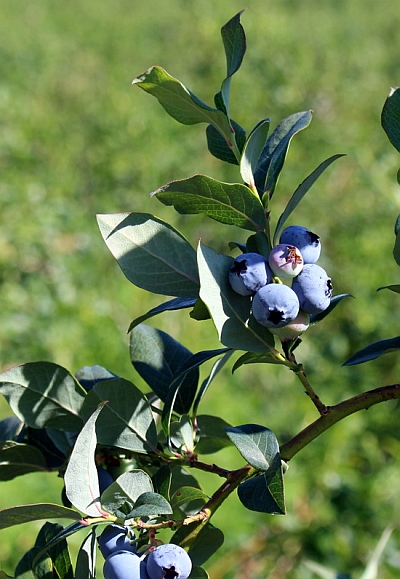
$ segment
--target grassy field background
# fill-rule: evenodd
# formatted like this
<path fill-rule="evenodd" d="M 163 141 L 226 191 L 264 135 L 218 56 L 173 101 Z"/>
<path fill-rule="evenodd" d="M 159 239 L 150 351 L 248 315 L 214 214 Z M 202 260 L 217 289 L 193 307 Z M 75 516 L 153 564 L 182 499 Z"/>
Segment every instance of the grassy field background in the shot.
<path fill-rule="evenodd" d="M 199 238 L 218 251 L 228 253 L 228 240 L 245 241 L 245 234 L 199 216 L 181 217 L 149 197 L 149 193 L 169 181 L 200 173 L 231 182 L 241 180 L 236 167 L 225 165 L 208 155 L 203 126 L 183 127 L 167 116 L 156 100 L 131 85 L 132 79 L 150 66 L 158 63 L 210 105 L 225 75 L 225 63 L 219 28 L 244 6 L 240 1 L 133 0 L 20 3 L 3 0 L 0 23 L 0 279 L 1 283 L 0 366 L 2 372 L 15 364 L 42 359 L 54 361 L 74 372 L 83 365 L 96 363 L 141 385 L 129 361 L 126 331 L 131 320 L 161 301 L 129 284 L 106 248 L 96 226 L 95 213 L 152 212 L 180 229 L 195 247 Z M 338 152 L 347 154 L 325 173 L 301 204 L 295 220 L 322 236 L 323 264 L 333 278 L 335 293 L 351 293 L 357 299 L 345 301 L 326 321 L 308 332 L 297 353 L 318 393 L 327 405 L 371 388 L 399 381 L 400 357 L 392 354 L 361 367 L 344 368 L 340 365 L 358 349 L 376 340 L 398 335 L 398 296 L 390 292 L 375 292 L 378 286 L 399 282 L 399 271 L 392 257 L 393 227 L 400 205 L 396 173 L 400 159 L 380 127 L 380 113 L 390 87 L 400 84 L 400 9 L 396 0 L 314 0 L 269 2 L 250 0 L 242 17 L 249 46 L 242 68 L 232 82 L 232 116 L 249 131 L 261 118 L 270 117 L 273 125 L 293 112 L 314 109 L 312 126 L 294 138 L 274 201 L 273 219 L 277 218 L 297 185 L 324 159 Z M 351 417 L 315 441 L 294 459 L 285 478 L 288 516 L 270 517 L 247 511 L 232 496 L 213 521 L 226 533 L 225 546 L 206 566 L 212 579 L 250 578 L 309 579 L 316 577 L 303 564 L 309 559 L 357 578 L 387 524 L 395 526 L 379 575 L 380 579 L 400 578 L 400 447 L 398 402 L 392 402 Z M 277 367 L 257 366 L 240 369 L 233 377 L 227 369 L 205 397 L 203 411 L 218 414 L 233 424 L 252 422 L 269 426 L 283 442 L 317 417 L 314 409 L 291 374 Z M 0 485 L 0 507 L 43 500 L 59 502 L 61 482 L 55 475 L 34 474 Z M 193 350 L 219 347 L 212 323 L 196 323 L 183 313 L 161 316 L 153 322 Z M 25 525 L 0 532 L 0 567 L 10 575 L 21 554 L 31 546 L 38 526 Z M 242 464 L 234 451 L 226 450 L 210 459 L 229 468 Z M 211 494 L 217 483 L 203 475 L 205 490 Z M 9 414 L 8 405 L 0 400 L 0 416 Z"/>

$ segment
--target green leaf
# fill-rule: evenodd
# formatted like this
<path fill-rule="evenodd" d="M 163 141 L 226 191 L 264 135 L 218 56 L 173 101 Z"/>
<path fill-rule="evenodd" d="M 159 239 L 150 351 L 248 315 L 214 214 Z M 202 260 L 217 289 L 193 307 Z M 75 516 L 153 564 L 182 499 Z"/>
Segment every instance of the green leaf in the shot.
<path fill-rule="evenodd" d="M 170 442 L 173 446 L 176 449 L 180 452 L 185 454 L 193 452 L 194 448 L 194 431 L 192 422 L 189 416 L 186 414 L 180 417 L 179 421 L 175 421 L 171 423 L 170 430 Z"/>
<path fill-rule="evenodd" d="M 379 291 L 383 289 L 387 289 L 395 293 L 400 293 L 400 285 L 398 284 L 391 284 L 393 285 L 383 286 L 379 286 L 381 287 L 377 288 L 377 291 Z"/>
<path fill-rule="evenodd" d="M 311 187 L 325 170 L 336 160 L 346 155 L 340 154 L 332 156 L 320 164 L 298 187 L 289 201 L 285 209 L 279 218 L 274 235 L 273 245 L 276 245 L 279 234 L 284 224 Z"/>
<path fill-rule="evenodd" d="M 132 510 L 127 514 L 127 518 L 148 517 L 173 514 L 172 508 L 168 501 L 160 494 L 153 492 L 145 492 L 140 495 L 136 501 Z"/>
<path fill-rule="evenodd" d="M 241 10 L 221 28 L 221 34 L 225 51 L 227 64 L 227 76 L 231 76 L 238 71 L 242 63 L 246 48 L 246 39 L 243 27 L 240 23 L 240 17 L 245 10 Z"/>
<path fill-rule="evenodd" d="M 200 567 L 194 566 L 191 571 L 190 575 L 190 579 L 209 579 L 209 575 L 206 570 Z"/>
<path fill-rule="evenodd" d="M 220 99 L 223 104 L 223 111 L 229 116 L 229 102 L 231 82 L 231 78 L 236 71 L 240 68 L 246 49 L 246 39 L 244 30 L 240 22 L 240 17 L 244 10 L 242 10 L 224 25 L 221 29 L 221 34 L 225 51 L 227 66 L 227 75 L 222 84 L 221 90 L 215 98 L 217 103 Z"/>
<path fill-rule="evenodd" d="M 224 183 L 203 175 L 195 175 L 190 178 L 171 182 L 165 185 L 153 193 L 162 203 L 169 206 L 173 205 L 176 211 L 182 214 L 195 214 L 202 213 L 219 222 L 253 231 L 263 230 L 266 226 L 265 211 L 258 197 L 245 185 Z"/>
<path fill-rule="evenodd" d="M 224 536 L 221 530 L 209 523 L 203 527 L 203 528 L 196 537 L 193 543 L 191 543 L 188 552 L 194 566 L 197 567 L 201 565 L 209 559 L 222 545 L 224 541 Z M 187 525 L 179 528 L 171 538 L 171 543 L 179 544 L 192 532 L 191 525 Z M 192 573 L 189 577 L 192 578 Z"/>
<path fill-rule="evenodd" d="M 399 265 L 400 267 L 400 214 L 397 218 L 395 225 L 395 236 L 396 234 L 395 244 L 393 250 L 393 255 L 395 260 L 398 266 Z"/>
<path fill-rule="evenodd" d="M 230 358 L 233 353 L 233 350 L 229 350 L 224 353 L 222 357 L 215 362 L 209 375 L 203 382 L 198 392 L 195 400 L 193 406 L 193 415 L 196 416 L 198 409 L 198 407 L 201 401 L 212 382 L 222 369 Z"/>
<path fill-rule="evenodd" d="M 374 343 L 360 350 L 351 356 L 342 366 L 347 366 L 359 364 L 375 359 L 379 357 L 384 354 L 394 352 L 400 349 L 400 336 L 389 339 L 382 340 Z"/>
<path fill-rule="evenodd" d="M 6 442 L 0 446 L 0 481 L 6 481 L 30 472 L 42 472 L 47 470 L 46 465 L 46 461 L 42 453 L 37 449 L 34 446 L 12 442 Z"/>
<path fill-rule="evenodd" d="M 197 418 L 197 423 L 198 425 L 200 438 L 196 446 L 196 452 L 200 454 L 207 454 L 214 453 L 223 448 L 232 445 L 232 442 L 228 436 L 225 429 L 230 426 L 226 421 L 219 417 L 207 415 L 199 415 Z"/>
<path fill-rule="evenodd" d="M 92 529 L 84 540 L 79 550 L 76 563 L 75 579 L 95 579 L 96 573 L 96 565 L 97 543 L 95 529 Z"/>
<path fill-rule="evenodd" d="M 242 456 L 250 465 L 259 470 L 267 471 L 279 453 L 279 445 L 275 435 L 270 429 L 256 424 L 247 424 L 236 427 L 227 427 L 226 430 L 227 435 L 239 451 Z"/>
<path fill-rule="evenodd" d="M 53 570 L 55 575 L 64 579 L 73 579 L 73 571 L 68 549 L 67 541 L 65 539 L 58 539 L 56 543 L 54 542 L 54 538 L 58 537 L 63 530 L 62 525 L 47 522 L 42 526 L 35 543 L 35 547 L 40 547 L 47 553 L 51 560 Z M 37 556 L 36 555 L 34 563 L 36 563 Z"/>
<path fill-rule="evenodd" d="M 86 524 L 83 524 L 79 521 L 72 523 L 66 527 L 61 529 L 58 533 L 53 536 L 48 540 L 46 545 L 46 549 L 52 548 L 60 542 L 64 541 L 68 537 L 83 529 L 87 529 L 88 528 Z"/>
<path fill-rule="evenodd" d="M 13 526 L 29 522 L 45 519 L 53 519 L 62 518 L 80 520 L 82 515 L 73 509 L 50 503 L 39 503 L 35 504 L 17 506 L 5 509 L 0 511 L 0 529 L 4 529 Z"/>
<path fill-rule="evenodd" d="M 265 231 L 258 231 L 247 239 L 245 247 L 242 251 L 245 252 L 253 252 L 258 253 L 262 255 L 268 259 L 268 257 L 272 248 L 270 240 L 268 236 Z"/>
<path fill-rule="evenodd" d="M 211 249 L 200 244 L 198 252 L 199 273 L 201 282 L 200 297 L 207 306 L 209 310 L 217 330 L 221 343 L 230 348 L 260 352 L 270 352 L 274 344 L 274 338 L 267 328 L 258 324 L 250 314 L 251 302 L 249 297 L 240 296 L 231 289 L 228 280 L 229 269 L 234 259 L 224 255 L 218 254 Z"/>
<path fill-rule="evenodd" d="M 132 470 L 121 475 L 102 493 L 102 506 L 109 512 L 114 513 L 126 503 L 132 508 L 141 494 L 150 492 L 151 494 L 154 491 L 151 479 L 143 470 Z"/>
<path fill-rule="evenodd" d="M 330 301 L 330 305 L 323 312 L 316 314 L 310 315 L 310 326 L 314 325 L 319 322 L 323 320 L 326 316 L 330 314 L 344 298 L 350 297 L 355 298 L 350 294 L 338 294 L 333 296 Z"/>
<path fill-rule="evenodd" d="M 165 499 L 169 501 L 170 495 L 170 491 L 172 476 L 171 468 L 167 465 L 164 464 L 158 469 L 152 477 L 152 483 L 154 487 L 154 491 L 162 495 Z"/>
<path fill-rule="evenodd" d="M 206 129 L 206 136 L 208 149 L 211 154 L 218 159 L 231 164 L 238 165 L 239 161 L 224 137 L 223 137 L 213 125 L 208 125 Z M 230 120 L 231 126 L 234 131 L 233 135 L 240 153 L 243 149 L 246 140 L 246 130 L 232 119 Z"/>
<path fill-rule="evenodd" d="M 203 301 L 200 299 L 198 299 L 195 304 L 192 311 L 189 314 L 190 317 L 198 321 L 202 321 L 210 319 L 211 317 L 207 308 Z"/>
<path fill-rule="evenodd" d="M 400 229 L 400 213 L 397 217 L 394 227 L 394 232 L 396 236 L 399 233 Z"/>
<path fill-rule="evenodd" d="M 178 393 L 180 393 L 185 376 L 194 369 L 211 359 L 225 353 L 227 349 L 218 349 L 216 350 L 201 351 L 195 354 L 189 359 L 185 361 L 176 373 L 167 394 L 162 414 L 161 423 L 165 434 L 169 436 L 172 413 Z M 188 397 L 185 401 L 186 406 L 190 407 L 194 398 L 195 392 L 193 392 L 193 396 L 189 400 Z"/>
<path fill-rule="evenodd" d="M 147 320 L 157 315 L 166 311 L 174 311 L 191 307 L 195 306 L 198 300 L 197 298 L 174 298 L 155 307 L 150 310 L 146 313 L 133 320 L 129 326 L 128 333 L 132 331 L 135 327 Z"/>
<path fill-rule="evenodd" d="M 279 364 L 285 364 L 284 360 L 281 361 L 277 359 L 270 353 L 261 354 L 252 352 L 247 352 L 237 359 L 232 369 L 233 374 L 237 369 L 243 365 L 250 364 L 258 363 Z"/>
<path fill-rule="evenodd" d="M 130 337 L 130 354 L 132 363 L 135 369 L 162 401 L 166 401 L 171 384 L 185 362 L 192 359 L 192 352 L 165 332 L 151 326 L 140 324 L 132 331 Z M 183 376 L 179 392 L 174 403 L 175 410 L 182 414 L 188 412 L 196 392 L 199 378 L 199 369 L 195 367 Z"/>
<path fill-rule="evenodd" d="M 0 392 L 6 399 L 15 414 L 21 421 L 34 428 L 53 427 L 62 430 L 77 430 L 81 428 L 83 422 L 80 413 L 81 406 L 85 399 L 85 391 L 68 371 L 59 365 L 49 362 L 33 362 L 14 367 L 0 375 Z"/>
<path fill-rule="evenodd" d="M 208 495 L 198 488 L 187 486 L 178 488 L 171 498 L 171 505 L 174 510 L 181 506 L 191 502 L 200 500 L 206 503 L 209 499 Z"/>
<path fill-rule="evenodd" d="M 260 121 L 254 128 L 247 139 L 242 155 L 240 163 L 240 172 L 244 182 L 254 189 L 255 187 L 254 172 L 267 140 L 270 123 L 270 119 L 267 118 Z"/>
<path fill-rule="evenodd" d="M 390 92 L 385 102 L 381 115 L 381 124 L 391 144 L 400 152 L 400 88 L 391 88 Z"/>
<path fill-rule="evenodd" d="M 132 83 L 138 86 L 146 92 L 155 96 L 169 115 L 182 124 L 190 125 L 204 122 L 209 123 L 215 126 L 217 130 L 229 140 L 230 136 L 230 126 L 227 117 L 223 112 L 204 103 L 189 90 L 179 81 L 170 75 L 161 66 L 153 66 L 139 76 L 134 79 Z"/>
<path fill-rule="evenodd" d="M 52 563 L 50 558 L 45 552 L 40 555 L 41 547 L 36 546 L 26 552 L 17 565 L 15 571 L 15 579 L 53 579 Z"/>
<path fill-rule="evenodd" d="M 109 445 L 141 453 L 153 452 L 157 444 L 157 433 L 150 405 L 144 395 L 132 382 L 120 378 L 113 380 L 108 380 L 98 383 L 88 394 L 82 409 L 83 416 L 90 416 L 101 402 L 106 401 L 107 403 L 99 417 L 96 424 L 97 439 L 100 444 Z"/>
<path fill-rule="evenodd" d="M 238 488 L 238 496 L 243 505 L 250 510 L 270 514 L 286 514 L 283 485 L 283 478 L 280 458 L 279 453 L 268 471 L 247 480 L 240 484 Z"/>
<path fill-rule="evenodd" d="M 149 214 L 141 213 L 121 213 L 123 214 L 98 215 L 97 219 L 102 236 L 109 249 L 118 262 L 124 274 L 130 282 L 139 287 L 153 293 L 188 298 L 198 296 L 198 277 L 195 251 L 181 234 L 170 225 Z"/>
<path fill-rule="evenodd" d="M 97 443 L 96 430 L 96 421 L 104 406 L 103 402 L 93 413 L 87 421 L 78 435 L 70 457 L 64 477 L 66 495 L 70 502 L 79 510 L 90 516 L 95 517 L 104 515 L 100 505 L 100 497 L 98 473 L 95 462 L 95 452 Z"/>
<path fill-rule="evenodd" d="M 281 121 L 268 139 L 254 173 L 256 187 L 262 197 L 265 192 L 272 198 L 278 179 L 284 163 L 291 140 L 295 134 L 304 129 L 310 124 L 312 117 L 312 111 L 305 111 L 293 114 Z"/>

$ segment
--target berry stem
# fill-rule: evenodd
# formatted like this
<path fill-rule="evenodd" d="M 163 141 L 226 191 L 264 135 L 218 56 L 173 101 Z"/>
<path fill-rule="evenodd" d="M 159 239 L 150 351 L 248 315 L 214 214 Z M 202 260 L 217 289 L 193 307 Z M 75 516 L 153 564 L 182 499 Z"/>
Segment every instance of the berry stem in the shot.
<path fill-rule="evenodd" d="M 322 417 L 329 411 L 328 408 L 321 400 L 314 390 L 309 381 L 307 376 L 303 365 L 297 363 L 295 356 L 293 352 L 287 351 L 286 354 L 288 363 L 286 364 L 295 374 L 298 378 L 302 384 L 306 393 L 309 397 L 320 414 Z"/>
<path fill-rule="evenodd" d="M 216 474 L 221 477 L 226 478 L 230 475 L 230 471 L 219 466 L 215 464 L 210 464 L 199 461 L 194 458 L 190 458 L 189 463 L 190 467 L 199 469 L 211 473 Z"/>
<path fill-rule="evenodd" d="M 312 401 L 317 409 L 321 416 L 324 416 L 328 411 L 328 407 L 321 401 L 320 397 L 316 394 L 309 381 L 307 376 L 303 365 L 298 365 L 297 369 L 292 369 L 302 384 L 304 388 L 306 393 Z"/>
<path fill-rule="evenodd" d="M 287 462 L 301 450 L 320 435 L 332 426 L 344 418 L 352 414 L 361 410 L 365 410 L 379 403 L 400 398 L 400 384 L 394 384 L 376 388 L 343 401 L 333 406 L 325 407 L 325 412 L 316 420 L 291 439 L 282 445 L 280 449 L 282 460 Z"/>

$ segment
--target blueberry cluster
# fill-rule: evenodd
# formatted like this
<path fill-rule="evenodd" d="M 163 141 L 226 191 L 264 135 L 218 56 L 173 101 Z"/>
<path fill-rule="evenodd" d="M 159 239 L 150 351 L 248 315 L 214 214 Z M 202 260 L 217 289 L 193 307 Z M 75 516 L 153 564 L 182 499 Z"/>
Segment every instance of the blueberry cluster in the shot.
<path fill-rule="evenodd" d="M 105 559 L 103 573 L 105 579 L 187 579 L 192 569 L 191 559 L 183 548 L 174 544 L 163 544 L 150 551 L 144 559 L 137 554 L 135 538 L 126 527 L 112 524 L 107 526 L 98 539 L 99 548 Z"/>
<path fill-rule="evenodd" d="M 308 328 L 311 314 L 322 313 L 329 306 L 333 288 L 331 279 L 323 268 L 316 264 L 321 252 L 320 238 L 303 226 L 294 225 L 286 228 L 281 234 L 278 245 L 271 249 L 268 259 L 257 253 L 244 253 L 235 259 L 229 271 L 229 283 L 235 292 L 244 296 L 252 296 L 252 311 L 255 319 L 283 340 L 294 339 Z M 283 284 L 282 280 L 291 280 L 291 286 Z"/>

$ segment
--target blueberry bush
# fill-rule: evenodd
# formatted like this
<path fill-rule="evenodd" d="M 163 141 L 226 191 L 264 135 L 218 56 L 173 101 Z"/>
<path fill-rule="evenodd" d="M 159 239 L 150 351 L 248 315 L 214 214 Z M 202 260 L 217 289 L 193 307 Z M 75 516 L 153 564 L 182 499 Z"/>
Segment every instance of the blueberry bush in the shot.
<path fill-rule="evenodd" d="M 218 160 L 238 167 L 238 182 L 227 183 L 199 174 L 165 184 L 150 195 L 183 215 L 202 214 L 231 228 L 224 254 L 200 242 L 195 249 L 175 227 L 149 213 L 98 214 L 97 219 L 101 235 L 129 282 L 145 291 L 169 298 L 129 323 L 129 354 L 134 369 L 149 388 L 145 394 L 137 385 L 98 364 L 83 367 L 74 373 L 53 362 L 29 362 L 9 369 L 0 376 L 0 391 L 15 414 L 0 421 L 0 480 L 10 480 L 38 470 L 56 471 L 63 480 L 62 504 L 43 503 L 14 506 L 0 511 L 0 529 L 31 521 L 46 521 L 15 569 L 14 577 L 94 578 L 99 553 L 105 579 L 193 579 L 207 577 L 206 562 L 222 546 L 224 533 L 213 524 L 213 516 L 235 492 L 243 508 L 265 515 L 286 515 L 284 477 L 290 461 L 323 432 L 351 414 L 385 401 L 400 398 L 399 384 L 378 387 L 329 406 L 324 403 L 310 382 L 303 364 L 297 361 L 297 349 L 315 325 L 323 322 L 349 294 L 338 291 L 327 272 L 317 263 L 323 251 L 324 237 L 295 220 L 296 208 L 322 174 L 344 155 L 336 154 L 319 163 L 288 198 L 280 215 L 274 213 L 276 195 L 280 195 L 278 183 L 292 138 L 308 127 L 313 117 L 310 110 L 295 113 L 272 125 L 269 118 L 261 119 L 249 133 L 230 117 L 230 88 L 246 52 L 246 38 L 239 12 L 221 28 L 227 71 L 212 105 L 205 103 L 160 66 L 153 66 L 135 78 L 132 84 L 155 97 L 170 116 L 186 126 L 205 122 L 208 151 Z M 201 402 L 227 365 L 235 373 L 248 364 L 276 365 L 294 374 L 320 417 L 283 442 L 267 426 L 253 423 L 231 425 L 222 417 L 201 413 Z M 212 321 L 222 347 L 194 352 L 164 331 L 146 323 L 157 316 L 179 311 L 187 312 L 195 324 Z M 382 125 L 393 146 L 400 152 L 400 90 L 391 90 L 382 112 Z M 400 348 L 400 336 L 368 344 L 343 363 L 348 366 L 363 363 Z M 243 466 L 229 470 L 207 460 L 207 455 L 231 445 L 243 458 Z M 364 577 L 373 579 L 378 560 L 390 533 L 385 533 L 372 556 Z M 71 560 L 67 540 L 78 532 L 83 537 L 76 561 Z M 212 474 L 216 486 L 204 490 L 196 477 L 196 470 Z M 395 226 L 394 259 L 400 265 L 400 217 Z M 320 565 L 311 569 L 322 577 L 332 576 Z M 400 294 L 400 284 L 380 287 Z M 70 519 L 66 527 L 48 520 Z M 210 361 L 211 371 L 201 373 Z"/>

